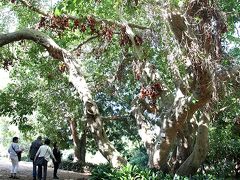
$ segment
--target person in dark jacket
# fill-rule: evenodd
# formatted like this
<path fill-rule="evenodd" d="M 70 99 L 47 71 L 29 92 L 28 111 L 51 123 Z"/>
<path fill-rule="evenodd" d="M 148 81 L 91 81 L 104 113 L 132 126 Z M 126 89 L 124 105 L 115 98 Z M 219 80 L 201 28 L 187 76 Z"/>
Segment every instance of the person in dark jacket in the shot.
<path fill-rule="evenodd" d="M 37 175 L 37 167 L 35 164 L 34 159 L 36 154 L 38 150 L 42 144 L 42 137 L 40 136 L 38 136 L 36 140 L 32 142 L 32 143 L 30 147 L 29 154 L 30 159 L 33 161 L 33 175 L 32 173 L 33 177 L 33 180 L 36 180 Z M 38 168 L 40 168 L 39 171 L 42 171 L 41 167 L 42 168 L 41 166 L 39 167 Z"/>
<path fill-rule="evenodd" d="M 55 156 L 56 160 L 55 162 L 54 160 L 54 168 L 53 175 L 53 179 L 59 179 L 57 175 L 57 171 L 59 167 L 59 165 L 61 162 L 61 157 L 62 155 L 58 147 L 57 143 L 54 143 L 53 146 L 53 155 Z"/>

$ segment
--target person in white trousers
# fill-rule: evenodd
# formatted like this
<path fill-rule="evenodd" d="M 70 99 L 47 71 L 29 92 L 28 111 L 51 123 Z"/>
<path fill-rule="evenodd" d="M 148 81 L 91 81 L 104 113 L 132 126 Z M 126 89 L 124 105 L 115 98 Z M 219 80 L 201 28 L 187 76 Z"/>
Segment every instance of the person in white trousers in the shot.
<path fill-rule="evenodd" d="M 8 150 L 9 155 L 10 153 L 10 158 L 12 163 L 11 172 L 11 176 L 9 178 L 18 179 L 20 178 L 16 176 L 17 172 L 18 172 L 19 162 L 17 153 L 21 153 L 23 150 L 24 149 L 20 149 L 18 142 L 18 137 L 13 137 L 12 142 Z"/>

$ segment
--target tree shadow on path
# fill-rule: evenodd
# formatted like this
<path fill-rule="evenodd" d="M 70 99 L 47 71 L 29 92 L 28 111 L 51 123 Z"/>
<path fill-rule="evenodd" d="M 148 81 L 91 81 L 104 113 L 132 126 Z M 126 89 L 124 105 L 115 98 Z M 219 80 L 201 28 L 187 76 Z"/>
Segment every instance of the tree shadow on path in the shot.
<path fill-rule="evenodd" d="M 69 171 L 67 171 L 59 169 L 58 171 L 58 175 L 60 180 L 85 180 L 89 179 L 90 174 L 88 173 L 80 173 Z M 18 177 L 23 180 L 32 180 L 32 164 L 31 162 L 27 162 L 21 161 L 19 164 L 19 168 Z M 10 179 L 9 177 L 10 173 L 11 163 L 9 159 L 5 158 L 4 159 L 0 157 L 0 180 L 6 179 Z M 47 179 L 53 179 L 53 168 L 49 167 L 48 166 L 48 170 Z"/>

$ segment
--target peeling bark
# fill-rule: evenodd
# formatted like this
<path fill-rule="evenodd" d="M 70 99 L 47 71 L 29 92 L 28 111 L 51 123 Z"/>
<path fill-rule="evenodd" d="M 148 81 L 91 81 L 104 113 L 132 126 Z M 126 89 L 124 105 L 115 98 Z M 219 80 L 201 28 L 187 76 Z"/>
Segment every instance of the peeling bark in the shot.
<path fill-rule="evenodd" d="M 191 153 L 193 149 L 195 138 L 196 138 L 195 135 L 197 129 L 196 125 L 197 126 L 195 118 L 192 118 L 190 121 L 186 122 L 182 130 L 179 130 L 177 137 L 177 139 L 178 139 L 176 143 L 175 156 L 174 154 L 171 158 L 171 164 L 173 164 L 173 166 L 171 170 L 171 172 L 176 172 L 176 171 L 181 165 L 189 156 Z"/>
<path fill-rule="evenodd" d="M 161 121 L 163 121 L 159 127 L 162 130 L 157 135 L 153 133 L 151 124 L 147 121 L 143 115 L 144 110 L 148 110 L 146 103 L 141 102 L 139 101 L 135 102 L 132 111 L 139 127 L 139 134 L 146 149 L 149 156 L 149 161 L 148 163 L 150 167 L 160 168 L 163 172 L 169 172 L 170 169 L 168 165 L 169 154 L 173 147 L 178 133 L 193 116 L 196 111 L 200 108 L 204 107 L 208 103 L 211 98 L 212 92 L 212 86 L 210 72 L 209 68 L 203 69 L 207 66 L 201 66 L 203 62 L 194 64 L 198 83 L 193 89 L 195 89 L 195 94 L 197 101 L 194 103 L 192 98 L 183 94 L 180 89 L 181 88 L 176 88 L 175 100 L 170 108 L 169 106 L 169 110 Z M 152 77 L 154 72 L 148 74 L 148 77 Z M 181 82 L 176 84 L 180 87 L 182 86 Z M 153 137 L 155 135 L 158 137 Z"/>
<path fill-rule="evenodd" d="M 71 56 L 67 56 L 64 58 L 65 62 L 69 65 L 70 75 L 69 79 L 73 84 L 78 91 L 79 94 L 83 102 L 85 110 L 84 112 L 86 116 L 88 124 L 90 127 L 91 132 L 92 132 L 97 143 L 98 147 L 100 151 L 103 155 L 114 167 L 118 167 L 124 164 L 127 162 L 114 147 L 110 142 L 105 132 L 98 108 L 96 104 L 93 100 L 90 91 L 84 78 L 79 68 L 74 62 L 74 58 L 73 60 Z"/>
<path fill-rule="evenodd" d="M 80 138 L 80 148 L 79 152 L 80 152 L 79 160 L 81 163 L 85 163 L 86 161 L 86 149 L 87 135 L 86 128 L 84 128 Z"/>
<path fill-rule="evenodd" d="M 81 136 L 81 138 L 79 138 L 79 134 L 77 128 L 77 123 L 75 119 L 69 119 L 68 121 L 70 126 L 71 132 L 73 138 L 74 150 L 74 154 L 78 162 L 79 161 L 83 163 L 85 163 L 86 147 L 86 132 L 85 128 L 83 128 L 83 132 Z"/>
<path fill-rule="evenodd" d="M 208 138 L 208 127 L 209 121 L 210 119 L 208 114 L 207 113 L 203 113 L 200 121 L 198 127 L 198 129 L 196 141 L 193 152 L 191 154 L 186 160 L 180 167 L 177 171 L 176 174 L 183 176 L 194 175 L 202 163 L 205 159 L 207 155 L 208 149 L 208 143 L 209 145 Z"/>
<path fill-rule="evenodd" d="M 156 139 L 154 138 L 154 134 L 152 130 L 151 129 L 150 125 L 145 118 L 142 113 L 143 110 L 139 107 L 141 107 L 140 102 L 139 103 L 137 99 L 133 101 L 132 113 L 136 120 L 138 127 L 139 128 L 138 133 L 140 136 L 148 155 L 148 166 L 154 169 L 156 162 L 154 162 L 155 147 L 155 143 Z"/>
<path fill-rule="evenodd" d="M 52 39 L 48 37 L 44 34 L 38 31 L 29 29 L 25 29 L 23 30 L 11 33 L 5 34 L 0 34 L 0 47 L 10 43 L 22 40 L 29 40 L 33 41 L 42 46 L 47 50 L 52 57 L 61 60 L 63 60 L 63 51 L 67 51 L 58 46 Z"/>
<path fill-rule="evenodd" d="M 194 113 L 200 108 L 204 106 L 210 100 L 211 96 L 211 94 L 207 93 L 196 103 L 192 103 L 190 99 L 189 101 L 188 98 L 183 98 L 183 97 L 177 100 L 178 107 L 172 107 L 172 109 L 166 117 L 168 117 L 169 118 L 165 120 L 165 125 L 163 133 L 166 134 L 163 136 L 165 136 L 160 143 L 159 164 L 161 169 L 165 171 L 166 171 L 166 165 L 170 151 L 174 144 L 177 134 L 177 133 L 184 125 L 184 123 L 192 118 Z M 208 96 L 204 96 L 208 94 L 210 95 Z M 207 92 L 206 89 L 205 92 Z"/>
<path fill-rule="evenodd" d="M 149 113 L 157 113 L 156 104 L 156 100 L 152 100 L 152 103 L 146 102 L 146 99 L 143 99 L 139 97 L 136 97 L 132 102 L 132 108 L 131 112 L 135 118 L 138 126 L 138 133 L 144 146 L 146 149 L 148 156 L 148 167 L 153 168 L 159 168 L 158 160 L 159 158 L 159 143 L 158 145 L 160 138 L 160 128 L 161 128 L 159 124 L 152 124 L 148 120 L 144 115 L 143 116 L 145 110 Z M 164 96 L 165 89 L 164 85 L 161 80 L 159 74 L 152 64 L 140 62 L 139 61 L 133 63 L 133 72 L 141 77 L 140 82 L 141 80 L 141 83 L 146 85 L 148 83 L 147 78 L 151 79 L 152 83 L 156 82 L 161 86 L 158 90 L 159 96 Z"/>
<path fill-rule="evenodd" d="M 175 100 L 168 114 L 166 114 L 164 122 L 164 126 L 162 129 L 162 133 L 164 133 L 164 137 L 160 143 L 159 162 L 160 168 L 165 171 L 167 170 L 165 164 L 168 162 L 169 154 L 173 146 L 176 139 L 177 134 L 192 117 L 197 110 L 204 107 L 207 103 L 211 100 L 213 92 L 213 79 L 211 67 L 208 63 L 207 59 L 208 55 L 203 53 L 201 47 L 201 43 L 197 37 L 194 33 L 195 32 L 189 24 L 191 24 L 186 17 L 180 13 L 176 12 L 171 12 L 168 17 L 168 21 L 176 39 L 183 49 L 187 52 L 186 57 L 188 57 L 191 62 L 192 76 L 195 81 L 190 87 L 189 91 L 192 93 L 192 97 L 196 98 L 194 103 L 193 99 L 186 93 L 181 91 L 185 85 L 183 81 L 177 84 L 176 85 L 176 91 Z M 198 5 L 192 4 L 192 10 L 198 8 Z M 199 52 L 205 55 L 206 61 L 203 57 L 199 57 Z M 205 1 L 201 6 L 206 3 Z M 180 96 L 177 95 L 178 92 Z"/>

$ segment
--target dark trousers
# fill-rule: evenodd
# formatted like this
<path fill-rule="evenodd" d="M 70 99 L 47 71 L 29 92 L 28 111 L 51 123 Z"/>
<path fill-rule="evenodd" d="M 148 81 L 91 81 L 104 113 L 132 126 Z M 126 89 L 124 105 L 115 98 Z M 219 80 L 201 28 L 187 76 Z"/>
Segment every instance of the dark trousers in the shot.
<path fill-rule="evenodd" d="M 57 171 L 59 167 L 59 163 L 58 162 L 54 162 L 54 167 L 53 176 L 56 177 L 57 175 Z"/>
<path fill-rule="evenodd" d="M 34 180 L 37 176 L 37 165 L 36 167 L 34 160 L 33 163 L 33 178 Z M 38 170 L 41 171 L 42 171 L 42 166 L 38 166 Z M 41 178 L 42 178 L 42 177 L 41 176 Z"/>
<path fill-rule="evenodd" d="M 42 166 L 38 166 L 38 179 L 41 180 L 46 180 L 47 174 L 47 165 L 48 161 L 44 160 L 43 171 L 43 179 L 42 176 Z"/>

